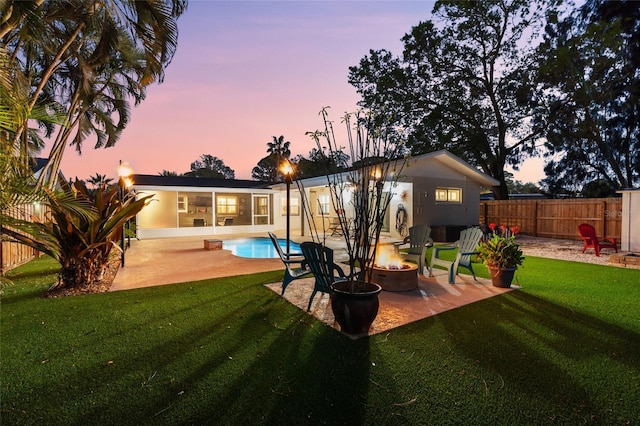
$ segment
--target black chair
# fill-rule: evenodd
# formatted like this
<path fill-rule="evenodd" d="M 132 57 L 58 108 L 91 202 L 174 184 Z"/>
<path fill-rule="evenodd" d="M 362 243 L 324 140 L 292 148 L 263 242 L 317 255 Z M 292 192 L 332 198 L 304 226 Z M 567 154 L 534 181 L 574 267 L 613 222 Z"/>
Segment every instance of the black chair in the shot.
<path fill-rule="evenodd" d="M 285 266 L 285 274 L 282 286 L 282 294 L 284 294 L 287 286 L 293 281 L 307 276 L 311 274 L 310 270 L 306 268 L 306 261 L 304 257 L 301 253 L 291 253 L 288 258 L 283 252 L 279 244 L 276 236 L 273 233 L 267 232 L 280 258 Z M 297 267 L 294 265 L 300 265 Z"/>
<path fill-rule="evenodd" d="M 193 221 L 193 226 L 196 227 L 204 227 L 205 225 L 205 220 L 201 218 L 194 218 Z"/>
<path fill-rule="evenodd" d="M 311 295 L 308 306 L 307 311 L 310 311 L 312 302 L 317 292 L 328 293 L 332 293 L 331 284 L 338 278 L 346 278 L 343 270 L 333 262 L 333 250 L 318 243 L 312 242 L 303 242 L 300 247 L 309 267 L 315 278 L 314 290 Z M 337 278 L 334 273 L 338 274 Z"/>

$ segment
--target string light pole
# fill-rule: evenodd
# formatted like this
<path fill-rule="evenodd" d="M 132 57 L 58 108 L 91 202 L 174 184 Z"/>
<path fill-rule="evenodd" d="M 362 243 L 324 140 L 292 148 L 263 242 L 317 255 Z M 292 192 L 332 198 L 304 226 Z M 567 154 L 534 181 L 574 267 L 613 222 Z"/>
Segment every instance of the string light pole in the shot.
<path fill-rule="evenodd" d="M 131 180 L 132 169 L 125 163 L 120 160 L 118 168 L 119 183 L 120 191 L 120 197 L 121 207 L 124 203 L 125 195 L 125 190 L 128 190 L 132 185 L 132 178 Z M 125 267 L 125 224 L 123 224 L 121 236 L 120 246 L 121 250 L 121 267 Z"/>
<path fill-rule="evenodd" d="M 293 169 L 291 164 L 288 160 L 281 166 L 281 170 L 283 174 L 286 185 L 286 256 L 288 260 L 290 256 L 290 187 L 292 183 L 292 179 Z"/>

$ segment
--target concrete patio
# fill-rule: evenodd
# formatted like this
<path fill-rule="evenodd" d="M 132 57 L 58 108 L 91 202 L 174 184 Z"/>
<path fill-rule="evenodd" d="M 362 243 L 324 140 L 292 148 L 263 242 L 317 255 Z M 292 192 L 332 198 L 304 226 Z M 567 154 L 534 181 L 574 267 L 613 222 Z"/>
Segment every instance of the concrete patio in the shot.
<path fill-rule="evenodd" d="M 204 237 L 182 237 L 166 239 L 152 239 L 132 242 L 131 247 L 126 253 L 125 267 L 119 270 L 110 290 L 115 291 L 209 279 L 213 278 L 248 274 L 283 269 L 282 262 L 278 259 L 252 259 L 237 257 L 227 250 L 204 250 Z M 391 292 L 383 291 L 380 295 L 380 308 L 378 316 L 373 324 L 369 334 L 381 333 L 397 327 L 471 303 L 513 290 L 493 287 L 490 281 L 480 278 L 476 282 L 468 275 L 459 275 L 454 285 L 448 284 L 446 271 L 434 270 L 434 277 L 430 278 L 420 276 L 418 289 L 405 292 Z M 313 277 L 294 281 L 288 286 L 284 298 L 302 310 L 306 309 L 313 286 Z M 318 293 L 315 298 L 310 313 L 333 328 L 340 329 L 333 319 L 328 296 Z M 276 282 L 265 286 L 279 295 L 281 291 L 281 282 Z M 245 237 L 249 235 L 237 235 L 233 238 Z"/>

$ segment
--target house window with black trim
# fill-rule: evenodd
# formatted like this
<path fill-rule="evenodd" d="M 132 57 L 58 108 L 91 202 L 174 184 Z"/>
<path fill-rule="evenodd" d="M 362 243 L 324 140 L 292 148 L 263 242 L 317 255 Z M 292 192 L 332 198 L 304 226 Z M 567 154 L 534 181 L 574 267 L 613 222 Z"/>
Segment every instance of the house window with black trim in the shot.
<path fill-rule="evenodd" d="M 436 202 L 457 203 L 462 203 L 462 188 L 448 188 L 438 187 L 435 191 L 435 198 Z"/>

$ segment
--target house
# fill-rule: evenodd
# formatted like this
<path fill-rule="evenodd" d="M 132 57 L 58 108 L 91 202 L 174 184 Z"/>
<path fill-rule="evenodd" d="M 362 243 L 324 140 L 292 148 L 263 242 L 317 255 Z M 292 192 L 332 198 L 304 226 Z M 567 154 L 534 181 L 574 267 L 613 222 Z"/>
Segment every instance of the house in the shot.
<path fill-rule="evenodd" d="M 286 183 L 270 184 L 255 181 L 142 175 L 134 175 L 134 188 L 139 195 L 154 193 L 153 201 L 138 214 L 137 225 L 138 238 L 208 235 L 231 235 L 239 233 L 265 233 L 269 231 L 283 231 L 286 227 Z M 384 219 L 383 234 L 400 239 L 413 224 L 427 224 L 432 227 L 434 239 L 441 241 L 452 241 L 457 239 L 460 229 L 478 224 L 480 191 L 482 187 L 498 186 L 498 181 L 481 172 L 448 151 L 444 150 L 409 158 L 396 187 L 391 189 L 387 183 L 382 191 L 391 196 L 390 206 Z M 332 207 L 327 177 L 322 176 L 295 181 L 290 188 L 290 234 L 293 238 L 310 235 L 311 227 L 330 233 L 337 214 Z M 307 207 L 314 224 L 310 224 L 303 207 Z M 344 196 L 349 197 L 349 189 L 345 188 Z"/>
<path fill-rule="evenodd" d="M 136 221 L 137 237 L 141 239 L 150 238 L 266 232 L 277 227 L 273 206 L 275 200 L 279 198 L 279 191 L 269 188 L 265 182 L 246 180 L 231 180 L 214 178 L 143 175 L 132 175 L 133 188 L 138 196 L 154 194 L 152 201 L 137 215 Z"/>

